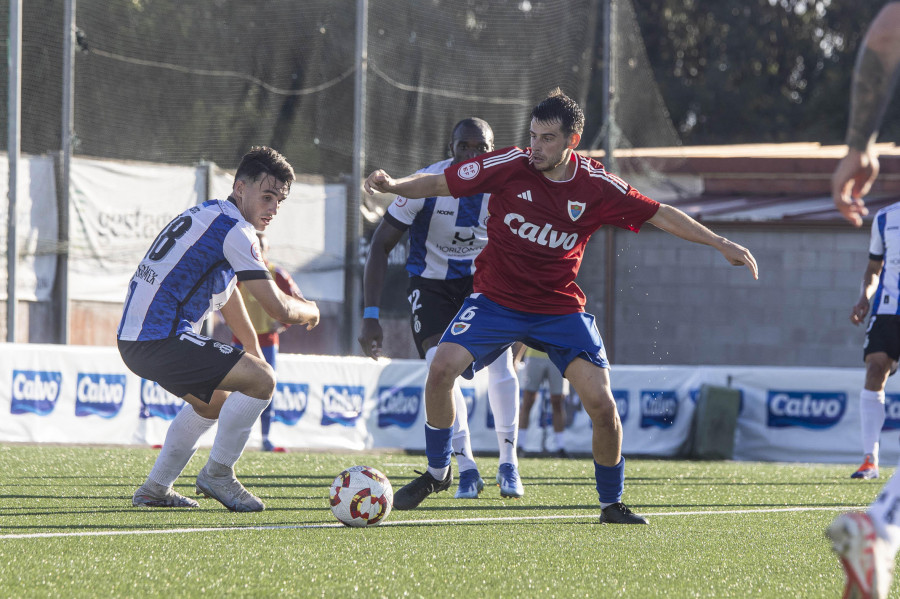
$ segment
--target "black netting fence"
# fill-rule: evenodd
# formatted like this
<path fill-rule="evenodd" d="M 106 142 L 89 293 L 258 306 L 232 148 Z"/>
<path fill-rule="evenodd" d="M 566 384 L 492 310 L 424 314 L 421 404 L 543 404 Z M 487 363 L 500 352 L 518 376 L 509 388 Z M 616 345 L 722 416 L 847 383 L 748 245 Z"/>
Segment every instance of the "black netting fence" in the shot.
<path fill-rule="evenodd" d="M 299 172 L 335 177 L 352 172 L 357 9 L 357 0 L 269 0 L 263 2 L 240 0 L 78 0 L 76 7 L 77 40 L 74 77 L 75 155 L 183 164 L 209 160 L 229 169 L 252 144 L 267 144 L 282 150 Z M 599 0 L 428 0 L 374 0 L 368 3 L 367 169 L 380 165 L 399 173 L 413 170 L 443 157 L 450 128 L 460 118 L 479 115 L 493 125 L 498 146 L 527 143 L 527 116 L 534 103 L 556 85 L 583 103 L 586 99 L 596 48 Z M 23 9 L 22 151 L 37 154 L 59 151 L 60 138 L 65 0 L 28 0 Z M 8 23 L 8 2 L 1 2 L 0 19 Z M 2 60 L 2 81 L 7 80 L 6 60 Z M 1 119 L 6 120 L 5 93 Z"/>

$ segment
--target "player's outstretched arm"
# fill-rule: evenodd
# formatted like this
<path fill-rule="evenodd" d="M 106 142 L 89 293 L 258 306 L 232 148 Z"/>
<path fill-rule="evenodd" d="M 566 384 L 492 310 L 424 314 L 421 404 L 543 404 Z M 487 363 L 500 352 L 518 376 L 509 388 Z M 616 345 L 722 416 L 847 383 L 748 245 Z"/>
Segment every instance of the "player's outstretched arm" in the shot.
<path fill-rule="evenodd" d="M 235 290 L 220 311 L 226 324 L 231 330 L 247 352 L 262 360 L 264 360 L 258 341 L 257 334 L 250 320 L 240 293 Z"/>
<path fill-rule="evenodd" d="M 271 279 L 254 279 L 242 282 L 256 299 L 263 308 L 272 318 L 287 324 L 297 324 L 306 325 L 307 331 L 318 325 L 320 316 L 317 304 L 313 301 L 302 298 L 293 297 L 282 292 Z"/>
<path fill-rule="evenodd" d="M 749 250 L 713 232 L 680 210 L 665 204 L 661 204 L 658 211 L 648 222 L 661 229 L 686 240 L 714 247 L 734 266 L 746 266 L 750 271 L 754 279 L 758 279 L 758 267 L 755 259 Z"/>
<path fill-rule="evenodd" d="M 862 218 L 869 213 L 862 198 L 869 192 L 879 172 L 879 163 L 873 147 L 869 146 L 864 150 L 849 149 L 847 154 L 841 159 L 832 175 L 831 182 L 832 197 L 836 207 L 847 221 L 857 227 L 862 225 Z"/>
<path fill-rule="evenodd" d="M 394 179 L 383 170 L 379 169 L 371 173 L 367 178 L 364 185 L 365 190 L 372 195 L 376 192 L 392 193 L 412 199 L 416 199 L 440 196 L 451 196 L 445 177 L 443 173 L 430 174 L 426 173 L 418 173 L 399 179 Z"/>
<path fill-rule="evenodd" d="M 384 280 L 388 265 L 388 256 L 403 236 L 404 231 L 390 224 L 386 220 L 382 220 L 373 235 L 368 256 L 365 266 L 363 287 L 364 303 L 365 307 L 378 307 L 383 290 Z M 377 360 L 382 354 L 383 331 L 378 318 L 369 318 L 363 317 L 358 341 L 365 355 Z"/>
<path fill-rule="evenodd" d="M 845 219 L 855 226 L 862 225 L 862 217 L 869 214 L 862 198 L 867 194 L 878 175 L 879 165 L 873 146 L 895 87 L 900 69 L 900 2 L 893 2 L 884 6 L 870 25 L 858 54 L 854 69 L 851 90 L 851 107 L 846 139 L 848 153 L 838 164 L 832 175 L 831 188 L 834 203 Z"/>

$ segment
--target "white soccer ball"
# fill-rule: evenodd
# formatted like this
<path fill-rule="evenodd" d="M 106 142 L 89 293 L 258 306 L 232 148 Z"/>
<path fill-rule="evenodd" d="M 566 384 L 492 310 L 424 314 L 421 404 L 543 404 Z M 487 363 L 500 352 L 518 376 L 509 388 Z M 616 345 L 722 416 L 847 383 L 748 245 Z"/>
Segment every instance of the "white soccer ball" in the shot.
<path fill-rule="evenodd" d="M 377 469 L 366 466 L 353 466 L 340 473 L 330 486 L 330 503 L 332 512 L 336 518 L 346 526 L 361 527 L 376 525 L 384 521 L 392 510 L 393 492 L 391 484 L 387 477 Z"/>

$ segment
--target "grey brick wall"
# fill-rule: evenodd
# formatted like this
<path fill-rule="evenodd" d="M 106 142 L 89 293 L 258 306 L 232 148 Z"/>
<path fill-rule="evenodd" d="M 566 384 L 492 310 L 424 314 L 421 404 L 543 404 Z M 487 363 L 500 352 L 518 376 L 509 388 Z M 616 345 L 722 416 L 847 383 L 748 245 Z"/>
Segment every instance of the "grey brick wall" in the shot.
<path fill-rule="evenodd" d="M 653 365 L 760 365 L 861 367 L 864 330 L 849 323 L 850 308 L 857 299 L 868 256 L 869 227 L 854 229 L 848 226 L 798 226 L 709 223 L 711 229 L 751 249 L 759 264 L 761 278 L 754 282 L 747 269 L 730 266 L 715 249 L 687 242 L 647 225 L 639 234 L 613 229 L 612 240 L 615 250 L 615 294 L 611 301 L 606 296 L 608 231 L 603 229 L 590 240 L 578 280 L 587 297 L 587 311 L 593 313 L 614 364 Z M 385 354 L 397 358 L 417 358 L 406 318 L 381 318 L 385 333 Z M 612 323 L 607 317 L 607 302 L 613 306 Z"/>
<path fill-rule="evenodd" d="M 708 225 L 717 232 L 751 249 L 760 267 L 760 281 L 754 281 L 746 269 L 730 266 L 714 248 L 688 243 L 648 225 L 638 234 L 617 230 L 612 232 L 615 255 L 615 293 L 611 301 L 605 296 L 607 231 L 600 231 L 591 240 L 578 281 L 588 296 L 588 310 L 593 312 L 615 364 L 703 364 L 708 365 L 861 366 L 862 328 L 849 323 L 850 308 L 858 296 L 862 275 L 867 262 L 869 229 L 864 228 L 718 224 Z M 607 303 L 611 303 L 615 315 L 611 324 L 606 317 Z"/>

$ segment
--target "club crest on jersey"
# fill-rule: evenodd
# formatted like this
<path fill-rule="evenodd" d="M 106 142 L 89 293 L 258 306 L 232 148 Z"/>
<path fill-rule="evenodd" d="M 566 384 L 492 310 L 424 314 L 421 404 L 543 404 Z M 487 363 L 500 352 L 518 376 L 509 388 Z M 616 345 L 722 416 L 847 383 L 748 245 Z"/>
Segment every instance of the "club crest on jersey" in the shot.
<path fill-rule="evenodd" d="M 263 262 L 260 249 L 258 242 L 254 241 L 251 245 L 251 254 L 254 259 L 260 262 Z"/>
<path fill-rule="evenodd" d="M 568 213 L 572 221 L 576 221 L 582 216 L 584 212 L 586 207 L 586 203 L 569 200 L 568 203 Z"/>
<path fill-rule="evenodd" d="M 468 163 L 465 163 L 460 166 L 457 173 L 459 177 L 464 180 L 470 180 L 475 178 L 479 174 L 480 170 L 480 165 L 476 162 L 472 162 Z"/>
<path fill-rule="evenodd" d="M 465 332 L 469 329 L 470 325 L 469 323 L 456 322 L 451 325 L 451 329 L 450 331 L 452 335 L 457 335 L 461 334 Z"/>

